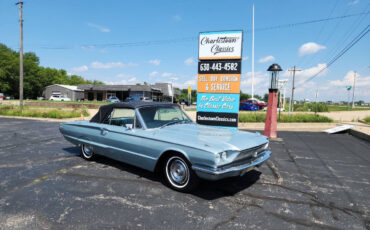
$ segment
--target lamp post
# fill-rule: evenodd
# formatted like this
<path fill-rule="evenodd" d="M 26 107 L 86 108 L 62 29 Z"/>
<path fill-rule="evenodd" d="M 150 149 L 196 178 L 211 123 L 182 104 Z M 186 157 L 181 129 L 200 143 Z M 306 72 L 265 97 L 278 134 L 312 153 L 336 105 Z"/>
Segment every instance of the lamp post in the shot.
<path fill-rule="evenodd" d="M 283 70 L 281 68 L 278 64 L 274 63 L 266 70 L 271 72 L 271 77 L 269 85 L 269 90 L 268 105 L 266 119 L 265 124 L 264 135 L 270 138 L 277 138 L 277 107 L 278 77 L 278 73 Z"/>
<path fill-rule="evenodd" d="M 350 104 L 349 106 L 350 101 L 349 103 L 350 99 L 350 91 L 352 88 L 353 87 L 349 85 L 347 86 L 346 87 L 348 93 L 347 94 L 347 110 L 351 109 L 350 108 Z"/>

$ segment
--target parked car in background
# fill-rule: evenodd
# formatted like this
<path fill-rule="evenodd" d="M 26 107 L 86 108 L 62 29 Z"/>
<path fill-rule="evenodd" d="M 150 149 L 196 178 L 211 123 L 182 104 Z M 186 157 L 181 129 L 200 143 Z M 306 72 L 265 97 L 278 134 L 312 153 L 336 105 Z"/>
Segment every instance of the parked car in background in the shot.
<path fill-rule="evenodd" d="M 247 100 L 243 100 L 239 103 L 242 103 L 247 102 L 257 106 L 258 108 L 258 110 L 262 110 L 266 107 L 266 103 L 262 101 L 258 101 L 260 100 L 253 98 L 251 98 Z"/>
<path fill-rule="evenodd" d="M 87 160 L 91 160 L 98 155 L 103 155 L 153 172 L 157 172 L 161 174 L 170 188 L 184 192 L 194 189 L 200 181 L 199 179 L 214 180 L 243 175 L 261 164 L 270 157 L 271 152 L 267 149 L 269 142 L 268 138 L 258 133 L 253 133 L 230 128 L 200 125 L 193 122 L 181 109 L 179 105 L 171 103 L 155 102 L 132 102 L 128 103 L 116 103 L 101 106 L 97 114 L 89 121 L 79 121 L 60 124 L 60 131 L 67 140 L 81 148 L 81 157 Z"/>
<path fill-rule="evenodd" d="M 71 101 L 71 99 L 64 95 L 52 95 L 49 99 L 49 100 L 56 101 Z"/>
<path fill-rule="evenodd" d="M 0 93 L 0 101 L 4 100 L 4 94 L 2 93 Z"/>
<path fill-rule="evenodd" d="M 180 99 L 179 102 L 180 105 L 185 105 L 190 106 L 190 101 L 184 99 Z"/>
<path fill-rule="evenodd" d="M 152 102 L 153 100 L 148 97 L 142 97 L 141 99 L 140 97 L 140 101 L 147 102 Z"/>
<path fill-rule="evenodd" d="M 107 101 L 107 102 L 111 102 L 116 103 L 121 101 L 115 96 L 112 96 L 108 98 Z"/>
<path fill-rule="evenodd" d="M 4 95 L 4 100 L 13 100 L 16 99 L 12 96 Z"/>
<path fill-rule="evenodd" d="M 130 102 L 134 101 L 134 98 L 130 97 L 126 97 L 124 100 L 124 102 Z"/>
<path fill-rule="evenodd" d="M 239 111 L 240 110 L 255 111 L 259 110 L 259 107 L 258 106 L 248 102 L 244 102 L 240 103 Z"/>

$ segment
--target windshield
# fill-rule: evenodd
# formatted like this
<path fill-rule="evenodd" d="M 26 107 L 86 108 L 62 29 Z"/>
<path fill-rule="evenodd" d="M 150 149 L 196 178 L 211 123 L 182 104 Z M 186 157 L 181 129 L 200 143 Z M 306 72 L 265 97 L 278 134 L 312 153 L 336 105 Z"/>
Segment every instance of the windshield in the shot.
<path fill-rule="evenodd" d="M 188 117 L 179 107 L 175 106 L 161 106 L 159 107 L 148 107 L 140 108 L 139 110 L 142 117 L 148 129 L 149 128 L 157 128 L 173 124 L 180 123 L 185 123 L 192 122 Z"/>

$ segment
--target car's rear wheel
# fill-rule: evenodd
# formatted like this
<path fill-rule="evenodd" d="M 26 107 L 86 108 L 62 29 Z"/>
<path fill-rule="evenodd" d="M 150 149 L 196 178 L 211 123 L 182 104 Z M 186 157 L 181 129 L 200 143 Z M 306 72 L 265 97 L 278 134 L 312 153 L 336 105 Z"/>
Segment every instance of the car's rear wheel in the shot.
<path fill-rule="evenodd" d="M 92 147 L 91 147 L 87 145 L 82 144 L 81 147 L 81 157 L 85 159 L 86 160 L 90 160 L 94 159 L 95 155 L 93 151 Z"/>
<path fill-rule="evenodd" d="M 192 171 L 190 163 L 182 156 L 177 154 L 171 156 L 166 159 L 164 166 L 164 177 L 169 187 L 175 190 L 183 192 L 188 192 L 194 190 L 197 186 L 199 182 L 199 179 L 196 174 Z"/>

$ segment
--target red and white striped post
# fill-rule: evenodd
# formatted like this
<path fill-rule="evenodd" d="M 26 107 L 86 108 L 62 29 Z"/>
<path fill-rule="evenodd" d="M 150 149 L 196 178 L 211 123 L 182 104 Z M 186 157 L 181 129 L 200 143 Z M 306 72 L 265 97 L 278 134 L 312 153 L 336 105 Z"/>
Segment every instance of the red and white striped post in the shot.
<path fill-rule="evenodd" d="M 268 103 L 266 119 L 265 124 L 264 135 L 270 138 L 271 139 L 277 138 L 277 111 L 278 89 L 278 73 L 283 70 L 281 68 L 278 64 L 273 64 L 266 70 L 271 72 L 271 77 L 269 87 L 269 92 Z"/>

